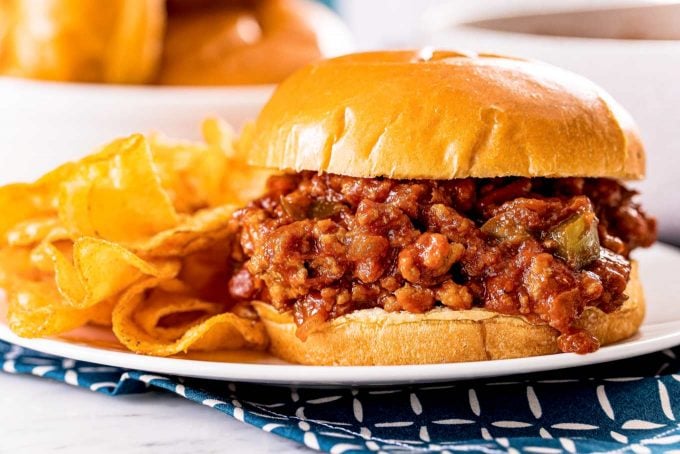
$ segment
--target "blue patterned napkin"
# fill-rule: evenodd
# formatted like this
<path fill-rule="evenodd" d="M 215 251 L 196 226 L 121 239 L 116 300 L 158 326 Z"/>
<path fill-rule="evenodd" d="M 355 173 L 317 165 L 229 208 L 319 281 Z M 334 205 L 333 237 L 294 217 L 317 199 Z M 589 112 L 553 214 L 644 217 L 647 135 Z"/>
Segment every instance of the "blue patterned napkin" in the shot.
<path fill-rule="evenodd" d="M 42 354 L 0 341 L 0 366 L 5 372 L 37 375 L 111 395 L 145 392 L 151 390 L 165 390 L 230 415 L 239 420 L 313 448 L 334 453 L 381 451 L 459 452 L 486 453 L 520 452 L 546 454 L 565 452 L 636 453 L 668 452 L 680 448 L 680 384 L 680 347 L 628 360 L 582 368 L 498 379 L 402 387 L 342 389 L 307 389 L 189 379 L 100 366 Z"/>

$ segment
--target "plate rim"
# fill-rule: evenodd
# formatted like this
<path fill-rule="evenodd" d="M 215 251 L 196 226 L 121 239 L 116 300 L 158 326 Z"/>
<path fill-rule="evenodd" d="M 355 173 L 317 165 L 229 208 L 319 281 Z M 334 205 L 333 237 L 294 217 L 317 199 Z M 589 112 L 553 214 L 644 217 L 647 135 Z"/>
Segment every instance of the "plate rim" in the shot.
<path fill-rule="evenodd" d="M 667 332 L 649 339 L 639 339 L 640 333 L 629 340 L 603 347 L 596 352 L 586 355 L 563 353 L 522 358 L 454 363 L 415 365 L 347 366 L 313 366 L 293 364 L 269 364 L 226 362 L 148 356 L 124 351 L 115 351 L 54 339 L 30 339 L 22 338 L 11 332 L 5 323 L 0 323 L 0 339 L 16 345 L 43 353 L 71 359 L 130 370 L 221 381 L 236 381 L 277 385 L 334 386 L 380 386 L 396 384 L 448 382 L 522 374 L 590 365 L 634 357 L 661 350 L 680 344 L 680 320 L 641 327 L 641 334 L 646 328 L 663 327 Z"/>
<path fill-rule="evenodd" d="M 590 365 L 634 357 L 680 345 L 680 314 L 678 319 L 648 324 L 643 323 L 638 333 L 629 339 L 604 347 L 593 353 L 582 355 L 568 353 L 509 359 L 437 364 L 361 366 L 312 366 L 286 363 L 278 364 L 209 361 L 204 360 L 147 356 L 125 351 L 117 351 L 61 339 L 49 338 L 28 339 L 20 337 L 11 331 L 5 321 L 0 319 L 0 340 L 43 353 L 86 362 L 157 374 L 163 374 L 224 381 L 235 381 L 276 385 L 324 387 L 355 386 L 381 386 L 401 384 L 448 382 L 522 374 Z M 680 249 L 658 242 L 650 251 L 671 254 L 680 262 Z"/>

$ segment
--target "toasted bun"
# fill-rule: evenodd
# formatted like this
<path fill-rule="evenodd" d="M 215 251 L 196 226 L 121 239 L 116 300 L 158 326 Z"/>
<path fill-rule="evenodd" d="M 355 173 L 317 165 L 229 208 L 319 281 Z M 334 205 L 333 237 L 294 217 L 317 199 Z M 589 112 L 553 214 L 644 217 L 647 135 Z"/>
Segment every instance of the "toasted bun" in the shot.
<path fill-rule="evenodd" d="M 559 332 L 546 325 L 529 324 L 523 317 L 502 315 L 482 309 L 461 311 L 439 308 L 423 314 L 389 313 L 379 309 L 360 310 L 334 320 L 323 330 L 312 334 L 304 342 L 295 336 L 296 327 L 290 314 L 280 314 L 268 303 L 255 303 L 256 309 L 264 323 L 270 339 L 270 348 L 273 354 L 287 361 L 311 365 L 393 365 L 462 362 L 525 357 L 558 353 L 557 340 Z M 625 293 L 630 297 L 618 311 L 606 314 L 595 308 L 586 308 L 577 325 L 589 331 L 604 345 L 628 338 L 636 332 L 643 320 L 645 309 L 644 298 L 637 271 L 637 265 L 634 261 L 630 281 Z"/>
<path fill-rule="evenodd" d="M 307 0 L 260 0 L 219 2 L 208 0 L 193 2 L 176 0 L 169 4 L 168 24 L 159 83 L 173 85 L 221 85 L 277 83 L 305 64 L 323 57 L 337 55 L 349 51 L 351 44 L 349 32 L 335 15 L 325 7 Z"/>
<path fill-rule="evenodd" d="M 280 169 L 321 171 L 357 177 L 385 176 L 393 178 L 440 179 L 507 176 L 546 177 L 584 176 L 637 179 L 644 176 L 644 151 L 635 126 L 628 113 L 600 88 L 584 78 L 547 64 L 485 54 L 471 56 L 453 52 L 384 51 L 350 55 L 309 65 L 297 72 L 280 85 L 246 136 L 252 164 Z"/>

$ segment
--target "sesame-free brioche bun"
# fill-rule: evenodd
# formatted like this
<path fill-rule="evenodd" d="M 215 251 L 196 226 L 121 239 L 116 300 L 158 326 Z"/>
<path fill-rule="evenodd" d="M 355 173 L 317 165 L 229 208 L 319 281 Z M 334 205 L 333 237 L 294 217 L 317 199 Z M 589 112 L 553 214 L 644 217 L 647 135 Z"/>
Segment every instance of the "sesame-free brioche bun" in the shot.
<path fill-rule="evenodd" d="M 304 342 L 296 336 L 296 326 L 290 313 L 280 313 L 270 304 L 255 302 L 255 307 L 270 337 L 270 350 L 274 355 L 290 362 L 313 365 L 395 365 L 461 362 L 513 358 L 552 354 L 560 351 L 557 345 L 558 331 L 544 324 L 531 324 L 522 317 L 505 315 L 478 308 L 469 310 L 456 311 L 446 308 L 437 308 L 422 314 L 403 312 L 387 312 L 378 308 L 359 310 L 333 320 L 321 330 L 310 334 Z M 637 263 L 633 261 L 630 280 L 625 293 L 629 298 L 618 311 L 607 314 L 594 307 L 587 307 L 575 326 L 589 330 L 604 346 L 630 337 L 637 331 L 643 319 L 645 310 L 644 298 L 637 270 Z"/>
<path fill-rule="evenodd" d="M 352 46 L 352 40 L 349 32 L 338 17 L 326 7 L 311 0 L 231 0 L 227 1 L 211 0 L 171 0 L 168 5 L 168 18 L 163 55 L 158 82 L 164 85 L 244 85 L 278 83 L 296 70 L 312 61 L 349 52 Z"/>
<path fill-rule="evenodd" d="M 582 77 L 547 64 L 487 54 L 471 55 L 446 51 L 383 51 L 350 55 L 311 64 L 298 71 L 280 85 L 251 128 L 244 131 L 249 150 L 251 164 L 285 170 L 313 170 L 358 177 L 383 176 L 393 178 L 428 179 L 511 176 L 538 177 L 559 177 L 576 176 L 639 179 L 645 175 L 644 150 L 636 128 L 629 114 L 598 86 Z"/>

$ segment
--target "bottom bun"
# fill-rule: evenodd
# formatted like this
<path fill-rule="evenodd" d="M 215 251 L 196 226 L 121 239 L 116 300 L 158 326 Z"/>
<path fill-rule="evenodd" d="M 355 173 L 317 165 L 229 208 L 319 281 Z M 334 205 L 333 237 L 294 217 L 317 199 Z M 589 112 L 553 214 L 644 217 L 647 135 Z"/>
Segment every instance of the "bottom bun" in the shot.
<path fill-rule="evenodd" d="M 505 315 L 478 308 L 461 311 L 437 308 L 422 314 L 403 312 L 387 312 L 379 308 L 359 310 L 333 320 L 321 330 L 310 334 L 305 342 L 295 335 L 297 328 L 290 313 L 281 314 L 268 303 L 254 302 L 255 307 L 263 322 L 270 338 L 270 350 L 276 356 L 290 362 L 312 365 L 397 365 L 460 362 L 525 357 L 558 353 L 557 339 L 560 332 L 544 324 L 531 324 L 522 317 Z M 593 307 L 586 308 L 576 325 L 590 332 L 604 345 L 625 339 L 636 333 L 644 317 L 645 309 L 644 298 L 637 270 L 637 263 L 633 262 L 632 270 L 626 293 L 629 297 L 619 310 L 609 314 Z"/>

